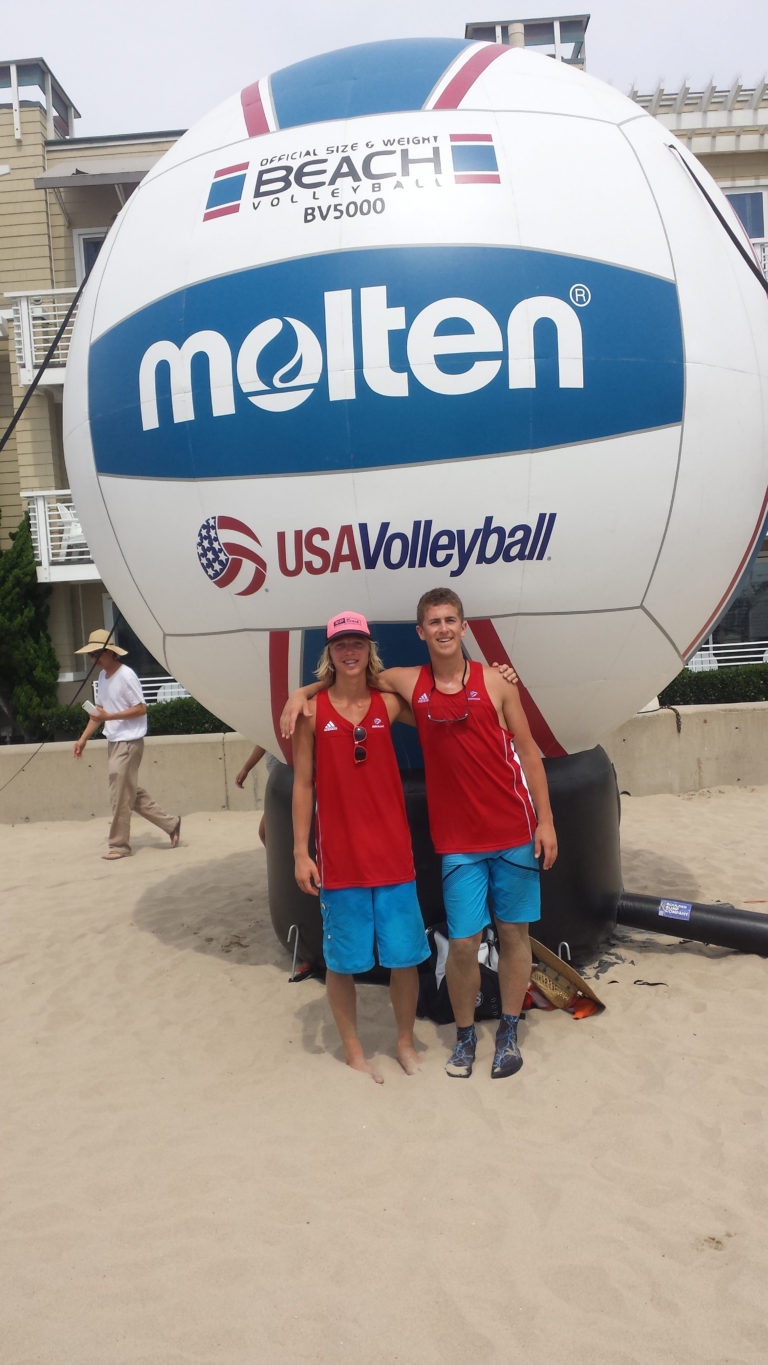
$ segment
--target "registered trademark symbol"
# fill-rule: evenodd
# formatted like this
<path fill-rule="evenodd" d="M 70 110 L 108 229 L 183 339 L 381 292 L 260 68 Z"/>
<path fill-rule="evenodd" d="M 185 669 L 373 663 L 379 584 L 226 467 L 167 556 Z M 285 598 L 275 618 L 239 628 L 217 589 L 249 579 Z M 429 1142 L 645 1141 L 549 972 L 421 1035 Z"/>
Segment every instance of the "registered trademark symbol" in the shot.
<path fill-rule="evenodd" d="M 591 300 L 591 293 L 588 287 L 582 284 L 574 284 L 570 290 L 569 296 L 573 305 L 577 307 L 583 307 L 588 305 Z"/>

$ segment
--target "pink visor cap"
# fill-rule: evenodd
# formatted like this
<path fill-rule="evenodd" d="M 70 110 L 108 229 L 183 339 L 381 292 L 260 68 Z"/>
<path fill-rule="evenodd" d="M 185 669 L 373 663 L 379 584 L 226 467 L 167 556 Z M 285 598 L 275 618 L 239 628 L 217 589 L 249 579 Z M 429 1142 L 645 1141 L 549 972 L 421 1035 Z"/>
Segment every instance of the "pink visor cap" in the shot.
<path fill-rule="evenodd" d="M 331 618 L 327 625 L 326 640 L 330 641 L 338 637 L 349 636 L 355 636 L 372 639 L 366 618 L 360 614 L 348 611 Z"/>

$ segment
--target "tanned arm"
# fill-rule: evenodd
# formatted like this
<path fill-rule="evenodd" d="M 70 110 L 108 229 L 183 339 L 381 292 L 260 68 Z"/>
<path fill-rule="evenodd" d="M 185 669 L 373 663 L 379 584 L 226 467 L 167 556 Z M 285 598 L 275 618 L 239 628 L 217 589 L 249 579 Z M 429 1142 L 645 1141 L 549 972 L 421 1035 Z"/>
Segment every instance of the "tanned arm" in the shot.
<path fill-rule="evenodd" d="M 320 877 L 316 862 L 309 856 L 309 843 L 314 803 L 313 781 L 314 759 L 314 706 L 310 716 L 300 715 L 297 720 L 293 740 L 293 756 L 294 776 L 292 804 L 295 874 L 296 881 L 301 890 L 310 894 L 319 895 Z"/>
<path fill-rule="evenodd" d="M 557 859 L 557 842 L 545 770 L 538 748 L 532 736 L 520 699 L 517 687 L 505 682 L 493 670 L 485 669 L 486 687 L 492 700 L 500 713 L 506 727 L 514 736 L 515 747 L 530 791 L 537 817 L 534 847 L 537 858 L 543 854 L 542 868 L 547 871 Z"/>

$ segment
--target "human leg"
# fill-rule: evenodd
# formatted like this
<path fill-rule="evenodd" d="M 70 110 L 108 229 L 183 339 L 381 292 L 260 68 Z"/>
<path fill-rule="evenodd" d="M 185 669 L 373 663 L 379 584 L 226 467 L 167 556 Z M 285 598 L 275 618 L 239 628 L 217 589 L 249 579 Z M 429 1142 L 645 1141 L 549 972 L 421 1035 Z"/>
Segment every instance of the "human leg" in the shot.
<path fill-rule="evenodd" d="M 179 815 L 169 816 L 161 809 L 146 790 L 139 786 L 137 781 L 133 808 L 137 813 L 149 822 L 162 829 L 169 837 L 174 848 L 178 845 L 181 820 Z M 137 746 L 139 753 L 136 765 L 138 778 L 138 768 L 143 752 L 143 741 L 133 741 Z"/>
<path fill-rule="evenodd" d="M 414 879 L 408 882 L 372 888 L 375 938 L 380 965 L 390 969 L 390 994 L 397 1027 L 397 1057 L 406 1074 L 415 1074 L 419 1060 L 415 1050 L 413 1033 L 418 995 L 418 964 L 429 957 L 429 948 Z"/>
<path fill-rule="evenodd" d="M 527 923 L 507 923 L 497 919 L 497 927 L 499 938 L 499 981 L 502 1006 L 502 1014 L 496 1033 L 494 1056 L 491 1071 L 492 1078 L 504 1078 L 517 1073 L 523 1064 L 517 1037 L 517 1028 L 524 999 L 530 978 L 532 959 Z"/>
<path fill-rule="evenodd" d="M 448 1076 L 468 1078 L 471 1074 L 474 1062 L 477 1038 L 474 1024 L 475 1006 L 480 986 L 478 950 L 482 935 L 479 933 L 468 938 L 450 940 L 446 968 L 446 982 L 456 1024 L 456 1044 L 445 1068 Z"/>
<path fill-rule="evenodd" d="M 418 995 L 418 964 L 429 957 L 429 949 L 414 879 L 408 882 L 372 888 L 375 937 L 380 965 L 390 969 L 390 993 L 397 1029 L 396 1056 L 407 1074 L 414 1074 L 420 1062 L 415 1050 L 413 1033 Z"/>
<path fill-rule="evenodd" d="M 366 1072 L 379 1084 L 383 1079 L 365 1056 L 364 1051 L 357 1034 L 356 1009 L 356 993 L 354 976 L 338 973 L 329 969 L 326 973 L 326 994 L 341 1040 L 346 1064 L 354 1070 Z"/>
<path fill-rule="evenodd" d="M 320 904 L 323 921 L 323 951 L 326 964 L 326 991 L 329 1004 L 341 1039 L 346 1063 L 353 1069 L 368 1072 L 378 1084 L 383 1079 L 367 1060 L 357 1034 L 355 976 L 370 970 L 374 964 L 373 896 L 369 888 L 352 887 L 336 889 L 321 889 Z"/>
<path fill-rule="evenodd" d="M 112 813 L 112 819 L 108 838 L 109 852 L 105 857 L 112 859 L 130 855 L 130 819 L 136 796 L 138 769 L 141 759 L 142 741 L 108 741 L 108 776 Z"/>
<path fill-rule="evenodd" d="M 397 1040 L 396 1055 L 406 1074 L 414 1074 L 418 1067 L 419 1061 L 414 1042 L 414 1028 L 418 995 L 418 974 L 416 966 L 399 969 L 392 969 L 390 975 L 390 995 L 397 1028 Z"/>
<path fill-rule="evenodd" d="M 540 875 L 532 841 L 525 845 L 500 851 L 489 861 L 489 887 L 499 939 L 499 981 L 502 1009 L 505 1014 L 519 1015 L 529 981 L 532 962 L 528 932 L 529 924 L 540 919 Z"/>
<path fill-rule="evenodd" d="M 503 1013 L 519 1016 L 529 982 L 532 963 L 532 956 L 527 924 L 511 924 L 497 919 L 497 927 L 499 939 L 499 986 Z"/>
<path fill-rule="evenodd" d="M 488 902 L 488 864 L 485 854 L 458 854 L 443 856 L 443 892 L 450 940 L 446 968 L 446 982 L 457 1027 L 456 1046 L 446 1066 L 447 1074 L 454 1077 L 470 1077 L 474 1062 L 476 1041 L 474 1024 L 475 1006 L 480 986 L 478 952 L 483 929 L 491 920 Z"/>

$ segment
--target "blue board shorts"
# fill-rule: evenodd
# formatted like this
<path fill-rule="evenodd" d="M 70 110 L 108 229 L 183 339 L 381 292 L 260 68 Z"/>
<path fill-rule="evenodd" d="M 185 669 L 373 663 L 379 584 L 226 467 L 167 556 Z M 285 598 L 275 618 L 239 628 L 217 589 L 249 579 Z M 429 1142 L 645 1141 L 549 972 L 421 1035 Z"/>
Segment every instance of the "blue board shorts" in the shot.
<path fill-rule="evenodd" d="M 323 952 L 327 968 L 341 974 L 361 974 L 371 970 L 377 962 L 388 970 L 414 967 L 429 957 L 429 949 L 414 880 L 404 883 L 374 887 L 355 887 L 320 890 L 320 903 L 323 920 Z"/>
<path fill-rule="evenodd" d="M 443 895 L 450 938 L 470 938 L 491 923 L 490 897 L 495 918 L 505 923 L 531 923 L 540 920 L 540 891 L 539 868 L 532 839 L 528 845 L 490 852 L 442 855 Z"/>

